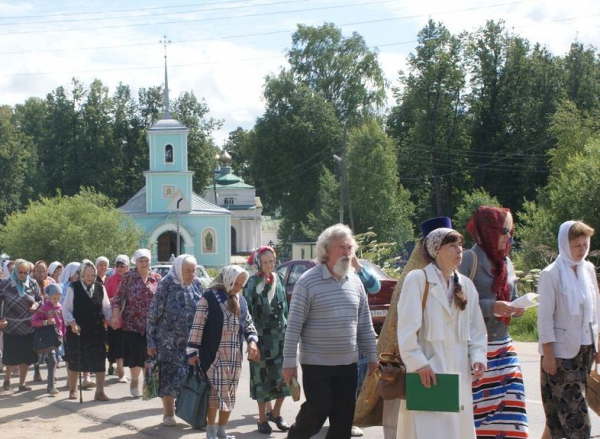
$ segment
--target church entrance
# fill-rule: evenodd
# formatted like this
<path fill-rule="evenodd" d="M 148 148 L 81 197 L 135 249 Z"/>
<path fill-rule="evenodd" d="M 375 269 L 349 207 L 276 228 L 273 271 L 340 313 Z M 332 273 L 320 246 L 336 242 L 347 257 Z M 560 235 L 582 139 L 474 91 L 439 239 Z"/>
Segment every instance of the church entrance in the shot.
<path fill-rule="evenodd" d="M 163 233 L 159 236 L 157 241 L 158 245 L 158 255 L 157 255 L 159 263 L 168 263 L 172 255 L 177 256 L 177 233 L 173 231 L 168 231 Z M 183 253 L 184 251 L 184 243 L 183 238 L 184 237 L 180 236 L 180 252 Z"/>

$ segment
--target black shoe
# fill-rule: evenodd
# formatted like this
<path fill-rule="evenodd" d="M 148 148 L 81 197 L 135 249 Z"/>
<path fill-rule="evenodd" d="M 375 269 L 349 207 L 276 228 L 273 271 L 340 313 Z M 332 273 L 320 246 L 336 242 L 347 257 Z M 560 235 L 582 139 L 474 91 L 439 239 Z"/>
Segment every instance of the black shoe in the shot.
<path fill-rule="evenodd" d="M 267 420 L 276 424 L 277 428 L 281 431 L 288 431 L 290 428 L 286 421 L 281 417 L 283 416 L 279 416 L 276 418 L 273 417 L 272 413 L 267 413 Z"/>
<path fill-rule="evenodd" d="M 114 375 L 114 372 L 115 370 L 112 364 L 110 365 L 109 365 L 107 374 L 110 375 Z"/>
<path fill-rule="evenodd" d="M 269 424 L 268 421 L 262 422 L 264 423 L 257 422 L 258 430 L 260 433 L 265 434 L 270 434 L 272 433 L 272 429 Z"/>

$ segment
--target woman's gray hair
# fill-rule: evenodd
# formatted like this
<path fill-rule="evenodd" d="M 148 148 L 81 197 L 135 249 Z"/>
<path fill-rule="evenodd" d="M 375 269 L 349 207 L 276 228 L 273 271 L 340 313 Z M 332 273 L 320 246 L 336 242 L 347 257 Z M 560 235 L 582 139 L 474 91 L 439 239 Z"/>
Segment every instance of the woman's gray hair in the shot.
<path fill-rule="evenodd" d="M 318 238 L 316 246 L 316 259 L 322 264 L 326 263 L 328 258 L 327 253 L 327 249 L 330 247 L 334 240 L 341 238 L 350 238 L 352 242 L 352 248 L 354 254 L 358 246 L 353 236 L 352 230 L 348 226 L 341 224 L 336 224 L 324 230 Z"/>

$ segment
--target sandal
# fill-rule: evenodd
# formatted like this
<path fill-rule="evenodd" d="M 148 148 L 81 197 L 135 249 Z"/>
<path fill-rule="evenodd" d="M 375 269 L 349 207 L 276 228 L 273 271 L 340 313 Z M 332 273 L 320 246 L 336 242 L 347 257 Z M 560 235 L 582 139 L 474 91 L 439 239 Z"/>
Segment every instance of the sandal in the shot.
<path fill-rule="evenodd" d="M 71 400 L 77 400 L 77 392 L 74 390 L 69 392 L 69 396 L 68 399 Z"/>
<path fill-rule="evenodd" d="M 95 400 L 104 402 L 109 401 L 109 399 L 105 394 L 104 392 L 97 392 L 94 397 Z"/>
<path fill-rule="evenodd" d="M 10 380 L 5 379 L 3 384 L 3 388 L 5 391 L 9 391 L 11 389 L 11 385 Z"/>
<path fill-rule="evenodd" d="M 268 413 L 266 414 L 268 422 L 269 421 L 275 423 L 278 429 L 283 432 L 287 431 L 291 428 L 290 427 L 285 420 L 284 420 L 282 416 L 274 417 L 273 417 L 272 413 Z"/>
<path fill-rule="evenodd" d="M 24 391 L 31 391 L 32 389 L 31 387 L 26 385 L 27 384 L 20 384 L 19 387 L 19 392 Z"/>

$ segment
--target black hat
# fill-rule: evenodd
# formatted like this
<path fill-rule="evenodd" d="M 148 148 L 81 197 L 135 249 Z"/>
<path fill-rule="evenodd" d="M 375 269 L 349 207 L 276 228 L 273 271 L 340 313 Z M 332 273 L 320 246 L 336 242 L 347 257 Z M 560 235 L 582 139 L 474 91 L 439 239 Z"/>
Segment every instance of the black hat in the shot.
<path fill-rule="evenodd" d="M 440 228 L 452 228 L 452 222 L 450 218 L 445 216 L 439 217 L 429 219 L 421 223 L 420 228 L 424 239 L 431 231 Z"/>

